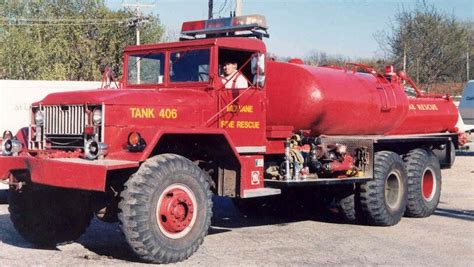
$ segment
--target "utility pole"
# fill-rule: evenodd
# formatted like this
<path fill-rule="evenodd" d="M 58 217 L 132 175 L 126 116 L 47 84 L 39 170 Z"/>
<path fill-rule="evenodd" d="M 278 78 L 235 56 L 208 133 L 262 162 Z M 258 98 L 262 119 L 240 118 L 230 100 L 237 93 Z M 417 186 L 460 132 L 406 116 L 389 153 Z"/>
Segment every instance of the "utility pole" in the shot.
<path fill-rule="evenodd" d="M 208 5 L 208 19 L 213 19 L 213 0 L 209 0 Z"/>
<path fill-rule="evenodd" d="M 236 0 L 235 12 L 235 16 L 241 16 L 242 12 L 242 1 L 240 0 Z"/>
<path fill-rule="evenodd" d="M 466 73 L 467 81 L 471 80 L 470 79 L 470 54 L 469 39 L 467 43 L 466 60 Z"/>
<path fill-rule="evenodd" d="M 134 4 L 126 3 L 126 2 L 122 4 L 122 6 L 127 7 L 134 7 L 135 9 L 135 17 L 130 19 L 128 25 L 130 27 L 135 27 L 136 35 L 136 45 L 140 45 L 140 28 L 139 30 L 140 25 L 145 23 L 148 22 L 148 18 L 143 16 L 143 15 L 140 8 L 150 8 L 155 7 L 155 5 L 147 4 L 143 4 L 139 3 L 139 0 L 136 0 Z M 137 77 L 137 84 L 140 84 L 140 61 L 141 59 L 137 57 L 136 59 Z"/>
<path fill-rule="evenodd" d="M 406 72 L 407 57 L 406 52 L 407 47 L 405 43 L 404 45 L 403 56 L 403 71 Z"/>

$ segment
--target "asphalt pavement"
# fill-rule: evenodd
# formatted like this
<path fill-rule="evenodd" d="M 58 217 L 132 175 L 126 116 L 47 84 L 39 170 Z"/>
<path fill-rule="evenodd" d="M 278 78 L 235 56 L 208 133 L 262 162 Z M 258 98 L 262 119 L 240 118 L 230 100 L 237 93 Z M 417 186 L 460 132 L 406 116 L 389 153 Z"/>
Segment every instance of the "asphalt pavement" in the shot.
<path fill-rule="evenodd" d="M 398 225 L 391 227 L 379 227 L 345 224 L 334 213 L 312 214 L 305 217 L 289 219 L 271 217 L 250 219 L 239 214 L 230 200 L 216 197 L 212 227 L 201 248 L 187 260 L 176 265 L 187 266 L 203 265 L 208 266 L 229 266 L 326 265 L 425 265 L 474 266 L 474 156 L 458 156 L 452 169 L 443 171 L 443 182 L 440 206 L 431 217 L 422 219 L 404 218 Z M 9 219 L 8 205 L 0 205 L 0 266 L 21 265 L 141 265 L 129 250 L 117 224 L 108 224 L 95 220 L 84 235 L 77 242 L 59 246 L 55 249 L 41 249 L 33 247 L 21 238 L 14 229 Z"/>

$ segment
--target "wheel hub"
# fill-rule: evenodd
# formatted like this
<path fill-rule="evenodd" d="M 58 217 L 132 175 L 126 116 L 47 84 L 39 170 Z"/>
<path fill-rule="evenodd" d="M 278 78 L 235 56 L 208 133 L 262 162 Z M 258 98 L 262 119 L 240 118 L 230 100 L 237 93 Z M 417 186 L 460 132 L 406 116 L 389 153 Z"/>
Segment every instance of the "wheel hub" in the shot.
<path fill-rule="evenodd" d="M 423 197 L 426 201 L 430 201 L 433 199 L 436 187 L 435 178 L 435 177 L 433 173 L 430 169 L 426 169 L 423 175 L 422 180 L 422 193 Z"/>
<path fill-rule="evenodd" d="M 158 202 L 156 215 L 159 227 L 165 235 L 171 238 L 178 238 L 183 236 L 189 232 L 195 220 L 196 214 L 196 201 L 194 196 L 188 188 L 182 185 L 173 185 L 164 190 Z"/>
<path fill-rule="evenodd" d="M 385 185 L 385 196 L 386 204 L 392 209 L 396 209 L 400 204 L 402 196 L 401 187 L 401 179 L 398 174 L 391 172 L 393 173 L 390 173 L 386 180 Z"/>

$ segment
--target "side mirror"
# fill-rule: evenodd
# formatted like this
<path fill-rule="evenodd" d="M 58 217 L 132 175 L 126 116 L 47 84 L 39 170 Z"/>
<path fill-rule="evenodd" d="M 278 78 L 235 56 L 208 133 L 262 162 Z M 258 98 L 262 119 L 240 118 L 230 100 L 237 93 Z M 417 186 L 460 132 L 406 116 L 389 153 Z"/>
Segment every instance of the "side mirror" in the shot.
<path fill-rule="evenodd" d="M 252 74 L 265 74 L 265 55 L 263 54 L 258 53 L 252 58 L 251 62 L 251 66 Z"/>
<path fill-rule="evenodd" d="M 111 67 L 109 66 L 105 66 L 103 71 L 102 76 L 101 88 L 112 88 L 112 83 L 114 83 L 116 89 L 120 88 L 117 84 L 115 80 L 115 75 Z"/>
<path fill-rule="evenodd" d="M 254 76 L 253 80 L 253 84 L 261 88 L 264 86 L 265 82 L 265 54 L 258 53 L 252 58 L 251 63 L 251 69 L 252 73 Z"/>

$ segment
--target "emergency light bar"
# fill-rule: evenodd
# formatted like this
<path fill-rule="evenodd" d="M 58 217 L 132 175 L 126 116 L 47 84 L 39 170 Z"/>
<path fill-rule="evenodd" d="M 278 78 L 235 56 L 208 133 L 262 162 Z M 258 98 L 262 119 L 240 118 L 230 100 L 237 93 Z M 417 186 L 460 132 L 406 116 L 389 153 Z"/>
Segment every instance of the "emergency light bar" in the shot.
<path fill-rule="evenodd" d="M 183 22 L 181 33 L 183 36 L 194 37 L 197 35 L 208 35 L 231 36 L 241 36 L 268 37 L 266 20 L 264 16 L 260 15 L 250 15 L 246 16 L 242 16 L 207 20 Z M 238 32 L 250 32 L 250 34 L 239 34 L 235 34 Z"/>

